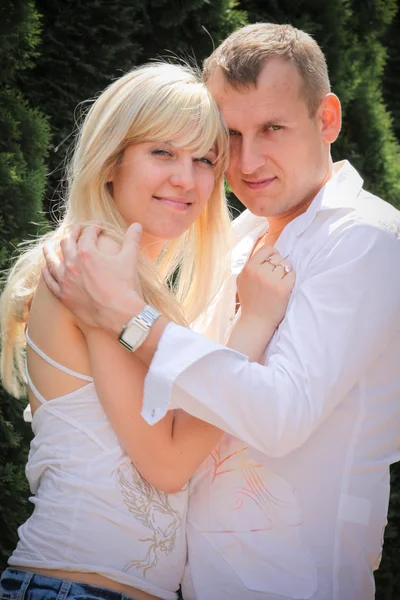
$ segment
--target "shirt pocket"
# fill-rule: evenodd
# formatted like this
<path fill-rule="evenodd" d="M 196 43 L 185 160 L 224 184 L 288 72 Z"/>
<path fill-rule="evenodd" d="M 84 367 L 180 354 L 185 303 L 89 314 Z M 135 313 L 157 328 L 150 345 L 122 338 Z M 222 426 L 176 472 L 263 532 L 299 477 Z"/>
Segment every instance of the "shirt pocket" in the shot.
<path fill-rule="evenodd" d="M 203 466 L 197 484 L 191 487 L 188 520 L 208 541 L 229 565 L 248 590 L 279 595 L 293 599 L 305 600 L 311 598 L 317 590 L 317 572 L 313 557 L 301 539 L 300 530 L 303 520 L 302 509 L 297 495 L 292 485 L 280 475 L 257 463 L 250 455 L 246 447 L 233 446 L 223 442 Z"/>

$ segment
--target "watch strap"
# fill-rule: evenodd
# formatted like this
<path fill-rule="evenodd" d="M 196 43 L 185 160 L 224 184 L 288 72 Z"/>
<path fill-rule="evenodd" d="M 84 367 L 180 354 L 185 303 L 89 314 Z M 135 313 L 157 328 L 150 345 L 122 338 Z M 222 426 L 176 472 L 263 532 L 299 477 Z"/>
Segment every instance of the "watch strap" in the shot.
<path fill-rule="evenodd" d="M 151 327 L 160 315 L 161 314 L 149 305 L 146 305 L 139 314 L 131 318 L 128 322 L 123 328 L 118 338 L 118 340 L 127 350 L 132 352 L 138 348 L 145 340 L 149 332 Z M 140 344 L 135 347 L 133 347 L 124 339 L 124 335 L 128 328 L 135 327 L 140 329 L 145 333 L 141 340 Z"/>

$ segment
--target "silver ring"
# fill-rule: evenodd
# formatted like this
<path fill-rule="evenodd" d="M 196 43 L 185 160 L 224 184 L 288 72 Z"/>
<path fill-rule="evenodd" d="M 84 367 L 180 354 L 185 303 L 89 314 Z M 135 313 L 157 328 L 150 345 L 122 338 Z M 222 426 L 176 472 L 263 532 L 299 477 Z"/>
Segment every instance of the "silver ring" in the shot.
<path fill-rule="evenodd" d="M 267 262 L 271 264 L 273 266 L 273 270 L 279 265 L 273 261 L 272 258 L 275 255 L 271 255 L 271 256 L 262 261 L 261 265 Z"/>

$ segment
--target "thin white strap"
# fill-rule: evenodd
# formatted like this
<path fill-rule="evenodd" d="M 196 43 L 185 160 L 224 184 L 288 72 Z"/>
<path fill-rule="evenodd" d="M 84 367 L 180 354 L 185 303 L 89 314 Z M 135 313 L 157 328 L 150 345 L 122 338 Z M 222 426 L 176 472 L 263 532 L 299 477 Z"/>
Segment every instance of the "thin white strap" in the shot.
<path fill-rule="evenodd" d="M 31 339 L 28 332 L 28 327 L 25 332 L 26 340 L 28 345 L 40 356 L 48 363 L 64 373 L 71 375 L 85 381 L 91 382 L 94 380 L 90 376 L 76 372 L 55 361 L 46 355 Z M 30 378 L 27 371 L 27 377 L 30 385 L 31 385 Z M 35 391 L 35 390 L 32 384 L 32 390 Z"/>
<path fill-rule="evenodd" d="M 36 387 L 33 383 L 28 371 L 27 365 L 25 362 L 25 373 L 27 378 L 28 384 L 35 396 L 42 404 L 46 403 L 46 399 L 42 396 Z"/>

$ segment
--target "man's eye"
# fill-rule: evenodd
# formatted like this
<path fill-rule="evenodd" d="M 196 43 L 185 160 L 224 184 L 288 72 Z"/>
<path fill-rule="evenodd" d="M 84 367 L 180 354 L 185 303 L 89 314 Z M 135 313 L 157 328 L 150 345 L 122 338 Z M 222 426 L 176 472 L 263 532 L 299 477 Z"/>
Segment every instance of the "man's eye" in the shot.
<path fill-rule="evenodd" d="M 282 126 L 276 125 L 271 125 L 266 128 L 267 131 L 278 131 L 282 129 Z"/>
<path fill-rule="evenodd" d="M 202 158 L 193 159 L 197 162 L 199 162 L 211 167 L 214 166 L 214 163 L 210 158 L 206 157 L 200 157 Z"/>

